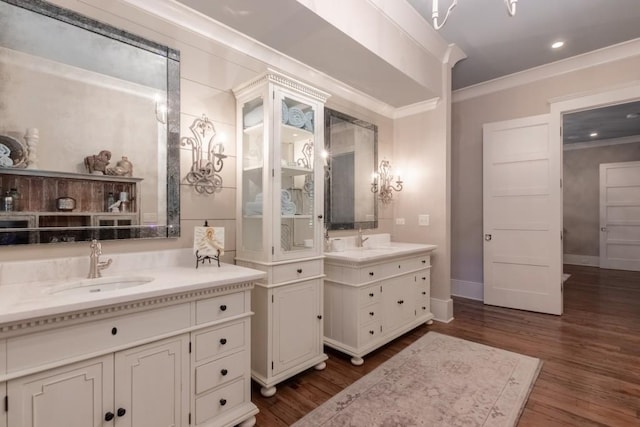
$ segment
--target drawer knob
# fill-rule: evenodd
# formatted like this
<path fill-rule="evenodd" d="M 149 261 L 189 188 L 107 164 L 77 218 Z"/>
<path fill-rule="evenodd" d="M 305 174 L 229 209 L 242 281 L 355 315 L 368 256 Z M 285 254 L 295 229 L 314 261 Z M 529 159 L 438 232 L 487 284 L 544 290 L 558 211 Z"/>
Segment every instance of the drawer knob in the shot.
<path fill-rule="evenodd" d="M 405 302 L 402 300 L 398 300 L 397 302 L 398 304 L 402 304 Z"/>
<path fill-rule="evenodd" d="M 107 412 L 104 418 L 106 422 L 113 420 L 115 416 L 112 412 Z"/>
<path fill-rule="evenodd" d="M 374 297 L 374 293 L 369 293 L 370 298 L 371 297 Z"/>
<path fill-rule="evenodd" d="M 426 260 L 424 260 L 420 261 L 424 264 L 426 264 Z"/>
<path fill-rule="evenodd" d="M 119 408 L 117 411 L 117 416 L 120 417 L 124 416 L 126 414 L 126 410 L 123 408 Z"/>
<path fill-rule="evenodd" d="M 227 306 L 223 304 L 223 305 L 220 306 L 220 310 L 222 311 L 226 311 L 227 310 Z"/>
<path fill-rule="evenodd" d="M 219 342 L 220 342 L 221 345 L 225 345 L 227 343 L 227 339 L 225 338 L 221 338 Z"/>
<path fill-rule="evenodd" d="M 317 318 L 321 320 L 322 319 L 322 315 L 317 315 Z"/>
<path fill-rule="evenodd" d="M 371 276 L 374 276 L 374 272 L 369 272 L 370 277 Z"/>
<path fill-rule="evenodd" d="M 297 268 L 297 273 L 300 274 L 301 274 L 303 270 L 300 268 L 298 270 Z"/>
<path fill-rule="evenodd" d="M 116 335 L 118 331 L 116 327 L 113 327 L 111 331 L 112 336 L 113 335 Z"/>
<path fill-rule="evenodd" d="M 220 398 L 220 402 L 219 400 L 221 406 L 225 406 L 227 402 L 227 400 L 223 398 L 221 400 Z"/>
<path fill-rule="evenodd" d="M 426 291 L 422 291 L 422 295 L 426 295 Z"/>
<path fill-rule="evenodd" d="M 228 370 L 226 369 L 222 369 L 221 371 L 221 375 L 224 376 L 226 376 L 228 374 Z"/>
<path fill-rule="evenodd" d="M 426 280 L 426 277 L 422 277 L 422 280 Z"/>
<path fill-rule="evenodd" d="M 368 332 L 372 335 L 374 335 L 374 331 L 372 330 L 371 330 Z"/>
<path fill-rule="evenodd" d="M 426 310 L 426 307 L 423 306 L 422 309 L 425 310 Z"/>
<path fill-rule="evenodd" d="M 369 312 L 370 317 L 371 316 L 374 316 L 374 312 Z"/>

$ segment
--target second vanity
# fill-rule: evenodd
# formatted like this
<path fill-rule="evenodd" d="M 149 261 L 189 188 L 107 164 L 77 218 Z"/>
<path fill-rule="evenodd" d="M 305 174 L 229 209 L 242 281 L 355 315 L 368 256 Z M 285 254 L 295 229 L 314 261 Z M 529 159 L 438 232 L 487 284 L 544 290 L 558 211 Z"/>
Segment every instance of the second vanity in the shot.
<path fill-rule="evenodd" d="M 345 250 L 325 253 L 324 318 L 324 341 L 326 345 L 352 356 L 351 363 L 358 366 L 364 363 L 363 356 L 423 323 L 431 324 L 433 317 L 430 308 L 430 284 L 431 252 L 436 249 L 435 245 L 389 242 L 387 237 L 373 241 L 377 236 L 370 236 L 364 247 L 354 247 L 353 243 L 342 244 Z"/>
<path fill-rule="evenodd" d="M 251 292 L 255 281 L 263 278 L 263 272 L 232 265 L 202 265 L 196 270 L 191 254 L 178 251 L 169 254 L 152 268 L 145 268 L 145 257 L 158 257 L 152 253 L 120 255 L 100 279 L 88 279 L 68 277 L 54 281 L 28 282 L 41 276 L 70 275 L 70 271 L 88 268 L 89 261 L 85 256 L 80 260 L 41 261 L 0 264 L 0 396 L 6 396 L 0 411 L 0 427 L 23 427 L 41 425 L 83 427 L 112 425 L 121 426 L 216 426 L 253 426 L 258 411 L 250 399 L 250 342 Z"/>

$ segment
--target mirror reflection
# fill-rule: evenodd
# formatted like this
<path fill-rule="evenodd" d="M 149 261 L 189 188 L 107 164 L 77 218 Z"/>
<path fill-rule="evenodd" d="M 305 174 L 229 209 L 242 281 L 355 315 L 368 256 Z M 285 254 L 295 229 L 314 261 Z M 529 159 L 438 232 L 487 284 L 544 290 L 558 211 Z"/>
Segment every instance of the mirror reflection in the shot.
<path fill-rule="evenodd" d="M 377 205 L 375 195 L 371 190 L 371 180 L 377 164 L 377 126 L 331 109 L 325 107 L 325 145 L 329 155 L 328 165 L 325 177 L 325 213 L 326 223 L 329 230 L 367 228 L 377 228 Z"/>
<path fill-rule="evenodd" d="M 178 168 L 179 110 L 179 52 L 47 3 L 18 0 L 0 0 L 0 160 L 0 244 L 47 243 L 97 239 L 111 239 L 179 236 Z"/>

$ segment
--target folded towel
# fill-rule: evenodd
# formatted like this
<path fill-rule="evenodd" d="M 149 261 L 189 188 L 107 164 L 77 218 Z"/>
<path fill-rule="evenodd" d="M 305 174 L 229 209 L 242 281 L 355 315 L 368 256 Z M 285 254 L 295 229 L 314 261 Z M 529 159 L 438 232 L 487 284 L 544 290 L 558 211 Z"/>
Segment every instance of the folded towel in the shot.
<path fill-rule="evenodd" d="M 282 103 L 282 123 L 287 123 L 289 119 L 289 110 L 287 106 L 283 100 Z"/>
<path fill-rule="evenodd" d="M 304 125 L 304 129 L 309 131 L 312 132 L 313 132 L 313 111 L 309 111 L 305 113 L 305 116 L 306 120 Z"/>
<path fill-rule="evenodd" d="M 283 203 L 286 202 L 290 202 L 291 200 L 291 195 L 289 191 L 287 190 L 281 190 L 281 200 Z"/>
<path fill-rule="evenodd" d="M 263 122 L 263 107 L 264 106 L 260 105 L 255 108 L 244 115 L 244 128 L 251 127 Z"/>

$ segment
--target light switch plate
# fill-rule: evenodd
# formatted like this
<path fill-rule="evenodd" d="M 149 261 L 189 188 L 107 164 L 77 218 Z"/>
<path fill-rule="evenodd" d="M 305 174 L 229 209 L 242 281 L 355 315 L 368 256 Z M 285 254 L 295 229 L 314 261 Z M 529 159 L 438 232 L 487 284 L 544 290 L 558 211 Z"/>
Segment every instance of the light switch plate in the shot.
<path fill-rule="evenodd" d="M 421 226 L 429 226 L 430 222 L 430 215 L 426 214 L 422 214 L 418 216 L 418 224 Z"/>

